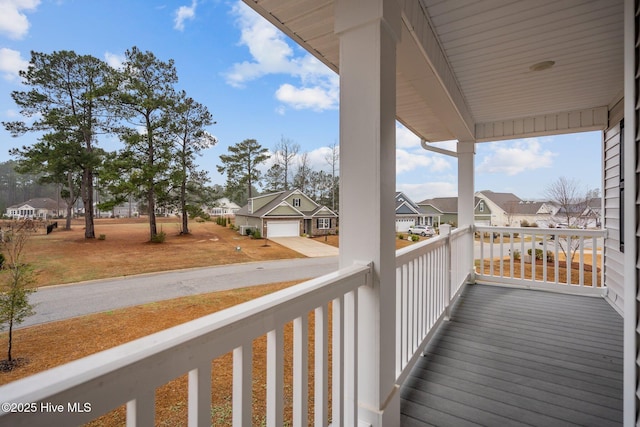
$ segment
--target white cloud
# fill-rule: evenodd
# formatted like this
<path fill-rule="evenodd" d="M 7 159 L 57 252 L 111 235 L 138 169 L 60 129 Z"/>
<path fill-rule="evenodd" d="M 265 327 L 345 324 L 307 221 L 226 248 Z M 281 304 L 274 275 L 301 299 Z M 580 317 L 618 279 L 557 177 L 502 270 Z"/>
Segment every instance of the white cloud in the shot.
<path fill-rule="evenodd" d="M 432 181 L 418 184 L 397 184 L 397 190 L 401 191 L 405 194 L 412 200 L 417 203 L 423 200 L 436 197 L 453 197 L 457 195 L 457 184 L 454 182 L 443 182 L 445 181 L 435 182 Z"/>
<path fill-rule="evenodd" d="M 397 175 L 415 170 L 419 168 L 428 169 L 428 172 L 441 172 L 451 169 L 451 164 L 446 159 L 439 155 L 433 155 L 429 154 L 425 151 L 419 151 L 411 152 L 400 149 L 396 149 L 396 173 Z"/>
<path fill-rule="evenodd" d="M 121 69 L 123 64 L 125 60 L 125 56 L 121 54 L 115 54 L 110 52 L 106 52 L 104 55 L 105 60 L 109 66 L 110 66 L 117 69 Z"/>
<path fill-rule="evenodd" d="M 309 109 L 320 111 L 333 108 L 338 102 L 338 95 L 337 90 L 326 90 L 320 86 L 312 87 L 307 87 L 297 88 L 290 84 L 283 84 L 276 92 L 276 98 L 285 104 L 289 105 L 296 110 Z"/>
<path fill-rule="evenodd" d="M 0 48 L 0 71 L 5 79 L 11 81 L 17 80 L 19 75 L 19 70 L 25 70 L 29 67 L 29 62 L 21 57 L 21 52 L 6 48 Z"/>
<path fill-rule="evenodd" d="M 480 162 L 477 168 L 477 173 L 483 173 L 494 174 L 503 173 L 509 176 L 513 176 L 523 172 L 551 167 L 556 154 L 548 150 L 543 150 L 539 141 L 535 138 L 519 140 L 510 143 L 490 143 L 489 147 L 489 154 L 484 157 Z"/>
<path fill-rule="evenodd" d="M 236 22 L 241 31 L 241 35 L 239 44 L 248 48 L 252 59 L 238 63 L 233 64 L 229 71 L 224 74 L 227 83 L 233 87 L 242 88 L 249 82 L 267 75 L 280 74 L 292 76 L 299 84 L 286 83 L 280 86 L 275 95 L 277 99 L 285 105 L 295 109 L 310 109 L 318 111 L 337 108 L 339 99 L 338 90 L 338 76 L 312 56 L 306 53 L 296 56 L 294 49 L 289 45 L 283 33 L 261 17 L 242 2 L 237 2 L 232 9 L 232 13 L 236 18 Z M 278 112 L 282 115 L 286 110 L 279 107 Z"/>
<path fill-rule="evenodd" d="M 396 148 L 415 148 L 420 147 L 420 138 L 411 131 L 399 123 L 396 123 Z"/>
<path fill-rule="evenodd" d="M 40 3 L 40 0 L 0 0 L 0 33 L 3 33 L 12 39 L 22 39 L 28 32 L 30 24 L 26 16 L 22 11 L 34 11 Z"/>
<path fill-rule="evenodd" d="M 190 6 L 182 6 L 177 9 L 175 13 L 174 24 L 174 29 L 181 31 L 184 31 L 184 24 L 186 20 L 193 20 L 195 17 L 195 13 L 197 5 L 197 1 L 193 0 Z"/>

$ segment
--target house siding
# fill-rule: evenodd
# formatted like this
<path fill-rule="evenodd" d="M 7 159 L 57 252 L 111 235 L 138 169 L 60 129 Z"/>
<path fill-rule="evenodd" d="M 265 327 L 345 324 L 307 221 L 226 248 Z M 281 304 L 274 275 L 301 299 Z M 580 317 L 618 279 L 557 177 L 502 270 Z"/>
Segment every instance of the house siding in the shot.
<path fill-rule="evenodd" d="M 272 194 L 266 195 L 262 197 L 259 196 L 252 199 L 252 208 L 253 212 L 256 212 L 276 198 L 278 195 L 278 193 L 274 194 Z"/>
<path fill-rule="evenodd" d="M 603 194 L 604 198 L 604 226 L 608 231 L 608 237 L 605 241 L 605 263 L 604 268 L 605 282 L 609 290 L 607 297 L 609 301 L 618 311 L 622 312 L 624 307 L 624 290 L 623 277 L 620 273 L 624 268 L 624 255 L 620 250 L 620 171 L 620 122 L 605 131 L 603 148 L 604 174 Z"/>
<path fill-rule="evenodd" d="M 317 205 L 306 197 L 306 196 L 301 193 L 293 193 L 284 200 L 292 206 L 293 206 L 300 211 L 311 211 L 317 208 Z M 300 206 L 294 206 L 294 199 L 300 199 Z"/>
<path fill-rule="evenodd" d="M 267 217 L 270 216 L 284 216 L 301 217 L 301 216 L 300 212 L 295 211 L 294 209 L 288 206 L 278 206 L 266 215 Z"/>
<path fill-rule="evenodd" d="M 255 229 L 262 230 L 262 221 L 260 218 L 245 216 L 240 216 L 236 215 L 234 222 L 234 225 L 240 229 L 242 227 L 251 227 Z"/>

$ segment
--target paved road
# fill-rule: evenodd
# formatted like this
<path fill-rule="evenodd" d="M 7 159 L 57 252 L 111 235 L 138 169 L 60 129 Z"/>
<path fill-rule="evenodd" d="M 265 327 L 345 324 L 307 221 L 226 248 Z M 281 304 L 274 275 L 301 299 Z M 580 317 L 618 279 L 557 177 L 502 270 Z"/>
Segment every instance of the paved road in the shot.
<path fill-rule="evenodd" d="M 183 270 L 161 273 L 133 276 L 42 288 L 30 296 L 30 301 L 35 304 L 36 314 L 27 318 L 20 326 L 22 327 L 131 306 L 185 296 L 256 285 L 318 277 L 336 270 L 338 266 L 338 257 L 323 257 L 259 262 Z"/>

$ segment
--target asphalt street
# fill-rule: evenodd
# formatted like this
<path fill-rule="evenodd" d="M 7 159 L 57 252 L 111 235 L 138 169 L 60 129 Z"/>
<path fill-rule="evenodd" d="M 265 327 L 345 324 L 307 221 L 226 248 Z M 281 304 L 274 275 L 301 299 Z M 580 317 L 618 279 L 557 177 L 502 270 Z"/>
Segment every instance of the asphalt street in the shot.
<path fill-rule="evenodd" d="M 182 270 L 101 280 L 42 288 L 30 296 L 30 302 L 35 305 L 36 314 L 27 318 L 19 327 L 23 327 L 136 305 L 192 295 L 270 283 L 314 278 L 338 270 L 338 257 L 320 257 L 258 262 Z"/>

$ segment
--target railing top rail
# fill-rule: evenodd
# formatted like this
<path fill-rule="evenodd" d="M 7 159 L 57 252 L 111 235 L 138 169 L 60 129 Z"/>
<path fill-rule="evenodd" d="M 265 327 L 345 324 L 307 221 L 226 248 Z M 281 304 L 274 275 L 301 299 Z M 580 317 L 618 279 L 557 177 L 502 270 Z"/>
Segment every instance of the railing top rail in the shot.
<path fill-rule="evenodd" d="M 24 402 L 40 401 L 56 395 L 74 395 L 87 397 L 95 391 L 97 380 L 105 378 L 119 370 L 131 368 L 140 362 L 151 357 L 161 364 L 173 359 L 187 360 L 191 364 L 213 359 L 273 329 L 279 324 L 285 323 L 307 313 L 315 308 L 358 288 L 367 283 L 371 265 L 353 265 L 305 282 L 153 334 L 14 382 L 0 387 L 0 394 L 5 401 Z M 181 374 L 175 364 L 167 363 L 171 368 L 155 381 L 161 384 Z M 204 346 L 206 351 L 196 352 L 188 351 L 192 345 Z M 109 387 L 107 382 L 102 382 L 102 387 Z M 126 401 L 129 397 L 123 394 L 122 400 Z"/>
<path fill-rule="evenodd" d="M 471 226 L 458 228 L 452 231 L 450 236 L 440 235 L 404 248 L 398 249 L 396 252 L 396 267 L 400 266 L 420 255 L 436 249 L 445 244 L 449 237 L 456 238 L 465 233 L 471 231 Z"/>
<path fill-rule="evenodd" d="M 602 237 L 606 236 L 607 230 L 605 229 L 588 229 L 566 228 L 551 228 L 529 227 L 506 227 L 484 226 L 474 226 L 475 230 L 480 232 L 513 233 L 529 234 L 550 235 L 562 235 L 598 237 Z"/>
<path fill-rule="evenodd" d="M 437 236 L 421 242 L 396 250 L 396 267 L 400 266 L 417 256 L 435 249 L 445 244 L 449 236 Z"/>

